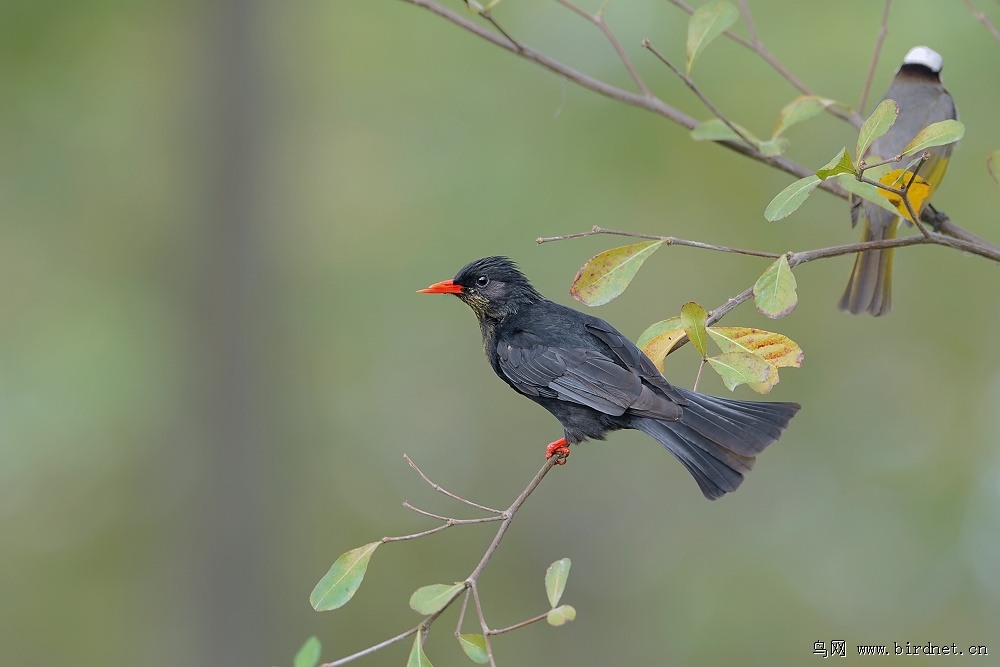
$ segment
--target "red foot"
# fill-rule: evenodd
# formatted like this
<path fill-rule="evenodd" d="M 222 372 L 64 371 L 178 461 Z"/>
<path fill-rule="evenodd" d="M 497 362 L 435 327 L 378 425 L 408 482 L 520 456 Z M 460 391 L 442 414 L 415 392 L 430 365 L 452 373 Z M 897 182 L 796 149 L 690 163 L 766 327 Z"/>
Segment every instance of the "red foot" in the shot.
<path fill-rule="evenodd" d="M 557 454 L 561 455 L 562 458 L 555 465 L 564 465 L 571 451 L 565 438 L 561 438 L 547 445 L 546 450 L 546 460 Z"/>

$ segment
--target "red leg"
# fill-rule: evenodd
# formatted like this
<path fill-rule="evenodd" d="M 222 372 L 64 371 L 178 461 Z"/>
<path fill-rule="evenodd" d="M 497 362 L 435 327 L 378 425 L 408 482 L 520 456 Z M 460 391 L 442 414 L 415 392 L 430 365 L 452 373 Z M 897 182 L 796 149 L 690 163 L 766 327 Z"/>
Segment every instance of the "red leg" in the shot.
<path fill-rule="evenodd" d="M 553 455 L 558 454 L 562 455 L 562 460 L 558 461 L 556 465 L 564 465 L 566 458 L 571 453 L 567 442 L 565 438 L 561 438 L 547 445 L 546 452 L 546 459 L 550 459 Z"/>

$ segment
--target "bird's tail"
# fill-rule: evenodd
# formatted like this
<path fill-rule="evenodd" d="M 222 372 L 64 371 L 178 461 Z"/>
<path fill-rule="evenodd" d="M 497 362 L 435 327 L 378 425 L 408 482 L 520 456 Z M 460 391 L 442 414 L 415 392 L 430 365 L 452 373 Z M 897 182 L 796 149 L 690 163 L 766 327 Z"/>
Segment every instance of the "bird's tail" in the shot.
<path fill-rule="evenodd" d="M 839 306 L 840 310 L 856 314 L 867 311 L 874 316 L 886 315 L 892 308 L 891 296 L 893 248 L 865 251 L 857 254 L 855 264 Z M 866 216 L 861 242 L 873 241 L 895 238 L 899 222 L 899 217 L 884 225 L 870 225 Z M 872 214 L 883 213 L 879 211 Z"/>
<path fill-rule="evenodd" d="M 704 495 L 710 499 L 715 499 L 736 489 L 753 466 L 756 455 L 779 438 L 791 419 L 800 410 L 800 405 L 795 403 L 743 401 L 712 396 L 674 387 L 688 402 L 679 421 L 663 421 L 648 417 L 633 418 L 632 427 L 651 436 L 674 454 L 695 478 Z"/>

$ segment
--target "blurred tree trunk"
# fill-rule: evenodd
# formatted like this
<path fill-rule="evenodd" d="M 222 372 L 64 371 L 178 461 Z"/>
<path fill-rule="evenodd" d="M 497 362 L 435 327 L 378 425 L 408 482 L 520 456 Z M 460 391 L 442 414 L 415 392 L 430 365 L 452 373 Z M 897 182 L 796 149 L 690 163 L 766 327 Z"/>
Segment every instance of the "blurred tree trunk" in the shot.
<path fill-rule="evenodd" d="M 203 210 L 205 214 L 195 254 L 199 259 L 195 298 L 198 306 L 197 331 L 200 389 L 191 399 L 198 401 L 199 429 L 204 438 L 201 525 L 197 528 L 196 599 L 190 608 L 199 609 L 197 653 L 205 664 L 215 667 L 271 664 L 267 661 L 268 617 L 268 535 L 272 535 L 267 515 L 267 420 L 262 372 L 267 304 L 265 297 L 267 274 L 261 238 L 264 202 L 262 169 L 266 127 L 262 39 L 262 3 L 258 0 L 215 0 L 205 7 L 203 82 L 201 128 L 205 133 L 200 144 L 205 173 Z"/>

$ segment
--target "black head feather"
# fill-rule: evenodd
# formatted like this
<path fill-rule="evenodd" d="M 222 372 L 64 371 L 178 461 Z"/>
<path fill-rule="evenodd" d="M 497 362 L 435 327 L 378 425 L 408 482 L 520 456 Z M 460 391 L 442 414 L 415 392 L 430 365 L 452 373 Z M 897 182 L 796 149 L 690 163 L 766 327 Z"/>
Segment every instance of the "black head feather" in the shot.
<path fill-rule="evenodd" d="M 534 288 L 512 260 L 501 256 L 492 256 L 473 261 L 461 269 L 455 277 L 454 282 L 463 288 L 460 298 L 473 308 L 480 318 L 500 319 L 517 311 L 522 305 L 539 301 L 543 298 Z"/>

